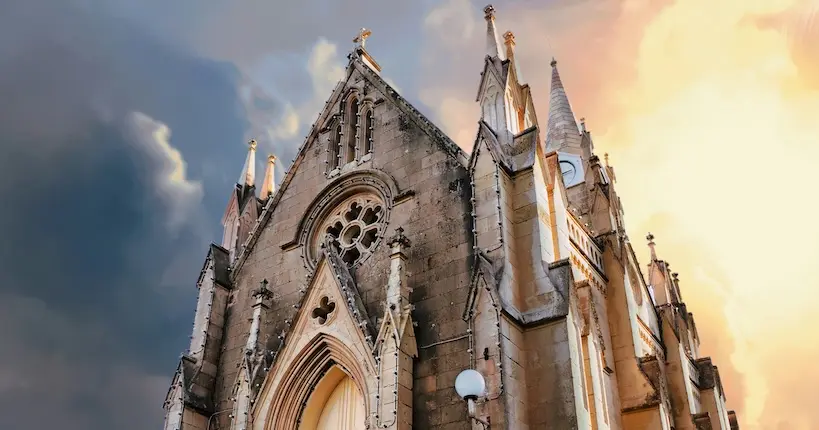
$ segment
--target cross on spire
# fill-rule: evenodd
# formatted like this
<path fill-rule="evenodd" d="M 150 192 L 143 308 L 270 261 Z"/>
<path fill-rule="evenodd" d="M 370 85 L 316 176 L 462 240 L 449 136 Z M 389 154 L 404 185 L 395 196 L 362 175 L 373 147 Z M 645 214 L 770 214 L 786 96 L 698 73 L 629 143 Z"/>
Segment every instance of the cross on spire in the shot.
<path fill-rule="evenodd" d="M 365 28 L 361 28 L 359 32 L 353 40 L 354 43 L 358 44 L 359 47 L 364 48 L 365 46 L 366 40 L 372 33 L 371 31 Z"/>

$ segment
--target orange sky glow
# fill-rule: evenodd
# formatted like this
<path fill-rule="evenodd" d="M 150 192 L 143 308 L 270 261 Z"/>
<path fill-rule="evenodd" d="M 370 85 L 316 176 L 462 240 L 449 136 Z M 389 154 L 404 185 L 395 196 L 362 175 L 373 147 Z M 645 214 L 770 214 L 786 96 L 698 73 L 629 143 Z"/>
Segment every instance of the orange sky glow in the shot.
<path fill-rule="evenodd" d="M 541 6 L 534 2 L 497 3 L 499 31 L 514 30 L 524 80 L 531 84 L 542 124 L 548 110 L 549 62 L 554 54 L 576 116 L 583 117 L 593 134 L 598 155 L 607 152 L 618 175 L 617 189 L 625 207 L 627 228 L 645 266 L 647 254 L 644 237 L 650 230 L 656 237 L 658 254 L 680 275 L 683 298 L 695 316 L 703 344 L 702 353 L 713 357 L 719 367 L 730 408 L 737 410 L 743 429 L 819 430 L 819 409 L 814 403 L 819 376 L 819 337 L 813 317 L 819 308 L 819 273 L 808 269 L 819 261 L 819 230 L 812 224 L 819 216 L 814 170 L 819 156 L 819 0 L 556 0 Z M 484 39 L 483 17 L 468 0 L 448 0 L 430 12 L 425 22 L 429 60 L 422 66 L 428 81 L 420 98 L 442 119 L 445 130 L 465 149 L 471 150 L 478 110 L 474 100 L 481 58 L 472 58 Z M 449 80 L 432 76 L 451 67 L 459 71 Z"/>

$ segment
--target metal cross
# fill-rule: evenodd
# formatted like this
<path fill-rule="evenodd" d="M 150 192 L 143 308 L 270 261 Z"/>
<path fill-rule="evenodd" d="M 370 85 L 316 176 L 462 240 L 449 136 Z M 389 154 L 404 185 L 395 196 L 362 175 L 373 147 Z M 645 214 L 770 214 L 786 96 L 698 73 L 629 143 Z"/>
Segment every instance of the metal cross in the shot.
<path fill-rule="evenodd" d="M 357 45 L 364 49 L 366 40 L 372 33 L 371 31 L 365 28 L 362 28 L 353 40 L 353 42 L 359 44 Z"/>

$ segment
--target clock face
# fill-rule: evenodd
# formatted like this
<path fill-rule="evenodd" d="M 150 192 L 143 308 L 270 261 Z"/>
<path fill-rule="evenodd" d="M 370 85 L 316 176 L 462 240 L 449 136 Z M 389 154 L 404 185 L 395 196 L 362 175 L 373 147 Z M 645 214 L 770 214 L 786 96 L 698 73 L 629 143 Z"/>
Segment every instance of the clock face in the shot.
<path fill-rule="evenodd" d="M 576 175 L 577 171 L 573 163 L 566 161 L 560 161 L 560 165 L 565 184 L 572 184 Z"/>

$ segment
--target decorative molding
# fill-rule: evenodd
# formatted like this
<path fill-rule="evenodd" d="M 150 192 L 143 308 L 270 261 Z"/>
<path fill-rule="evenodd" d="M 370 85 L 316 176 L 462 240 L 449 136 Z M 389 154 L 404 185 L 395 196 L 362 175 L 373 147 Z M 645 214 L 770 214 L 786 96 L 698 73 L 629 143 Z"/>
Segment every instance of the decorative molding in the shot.
<path fill-rule="evenodd" d="M 393 177 L 383 171 L 373 169 L 359 170 L 341 176 L 326 186 L 306 209 L 296 229 L 293 239 L 281 245 L 281 250 L 291 250 L 298 246 L 304 247 L 304 258 L 309 271 L 315 268 L 317 257 L 310 248 L 310 240 L 316 229 L 323 224 L 327 216 L 344 200 L 356 194 L 370 192 L 379 197 L 384 203 L 381 223 L 388 226 L 391 209 L 395 205 L 396 195 L 405 198 L 406 191 L 402 194 Z M 374 247 L 383 237 L 383 231 L 377 238 Z"/>

